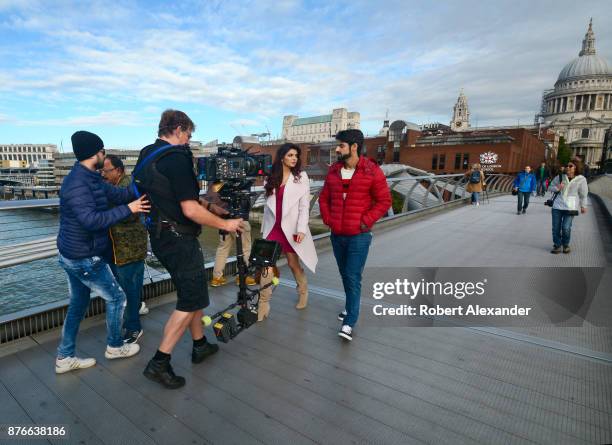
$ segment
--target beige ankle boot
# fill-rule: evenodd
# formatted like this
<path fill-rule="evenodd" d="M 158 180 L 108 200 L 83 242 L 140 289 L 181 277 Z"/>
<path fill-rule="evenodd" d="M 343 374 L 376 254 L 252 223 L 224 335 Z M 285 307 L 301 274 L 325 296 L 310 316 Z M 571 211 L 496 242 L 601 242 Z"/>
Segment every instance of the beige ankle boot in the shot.
<path fill-rule="evenodd" d="M 295 279 L 297 284 L 298 302 L 296 305 L 296 309 L 303 309 L 307 306 L 308 298 L 308 284 L 306 274 L 304 270 L 302 269 L 301 273 L 295 276 Z"/>
<path fill-rule="evenodd" d="M 272 294 L 272 286 L 267 288 L 260 291 L 257 313 L 258 313 L 258 322 L 262 321 L 269 316 L 270 308 L 270 302 Z M 260 280 L 260 288 L 267 284 L 271 282 L 274 275 L 273 269 L 269 267 L 267 273 L 262 273 Z"/>

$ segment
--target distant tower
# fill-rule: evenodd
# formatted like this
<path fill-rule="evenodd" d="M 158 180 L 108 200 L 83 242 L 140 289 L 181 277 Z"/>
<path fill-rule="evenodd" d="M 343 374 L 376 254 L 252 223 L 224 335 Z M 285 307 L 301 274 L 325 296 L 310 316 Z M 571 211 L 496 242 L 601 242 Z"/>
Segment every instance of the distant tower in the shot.
<path fill-rule="evenodd" d="M 389 110 L 387 109 L 385 118 L 382 129 L 379 132 L 379 136 L 388 136 L 389 128 L 389 119 L 388 114 L 389 116 Z"/>
<path fill-rule="evenodd" d="M 579 54 L 579 56 L 588 55 L 592 55 L 596 54 L 595 45 L 595 40 L 594 33 L 592 27 L 592 17 L 589 22 L 589 26 L 582 43 L 582 49 Z"/>
<path fill-rule="evenodd" d="M 463 89 L 461 89 L 460 94 L 455 105 L 454 105 L 452 121 L 450 123 L 451 129 L 454 131 L 467 131 L 470 127 L 469 119 L 470 113 L 469 114 L 467 99 L 463 93 Z"/>

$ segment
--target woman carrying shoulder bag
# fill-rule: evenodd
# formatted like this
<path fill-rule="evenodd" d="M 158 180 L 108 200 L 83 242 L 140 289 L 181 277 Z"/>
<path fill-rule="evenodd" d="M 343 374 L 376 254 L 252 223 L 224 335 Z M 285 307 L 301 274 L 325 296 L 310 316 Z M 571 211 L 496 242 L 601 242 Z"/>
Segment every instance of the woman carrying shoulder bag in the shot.
<path fill-rule="evenodd" d="M 309 179 L 305 171 L 301 171 L 300 147 L 289 142 L 280 146 L 276 154 L 270 174 L 267 178 L 264 186 L 266 199 L 262 227 L 262 234 L 265 239 L 278 242 L 287 258 L 288 265 L 294 276 L 297 285 L 298 301 L 295 309 L 304 309 L 307 305 L 308 291 L 306 274 L 300 264 L 300 260 L 314 273 L 318 259 L 312 236 L 309 229 L 310 191 Z M 272 289 L 269 287 L 261 291 L 259 299 L 258 316 L 258 321 L 262 321 L 269 315 Z M 260 283 L 262 287 L 274 278 L 272 268 L 262 271 Z"/>
<path fill-rule="evenodd" d="M 563 248 L 563 253 L 567 254 L 571 252 L 570 245 L 571 230 L 574 216 L 576 216 L 580 213 L 586 213 L 586 208 L 588 191 L 588 187 L 586 179 L 582 174 L 582 164 L 577 161 L 570 161 L 565 168 L 565 172 L 556 176 L 550 184 L 549 191 L 556 193 L 552 204 L 552 226 L 553 248 L 550 253 L 557 254 L 561 252 L 561 245 Z"/>

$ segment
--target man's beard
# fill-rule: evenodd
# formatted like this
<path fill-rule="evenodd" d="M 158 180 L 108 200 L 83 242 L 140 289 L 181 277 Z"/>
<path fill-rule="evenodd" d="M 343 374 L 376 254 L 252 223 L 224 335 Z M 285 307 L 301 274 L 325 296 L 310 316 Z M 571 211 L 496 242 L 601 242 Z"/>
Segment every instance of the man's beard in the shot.
<path fill-rule="evenodd" d="M 350 153 L 346 154 L 337 154 L 337 160 L 341 162 L 343 162 L 350 158 Z"/>
<path fill-rule="evenodd" d="M 102 160 L 98 160 L 95 167 L 95 170 L 101 170 L 104 166 L 104 157 Z"/>

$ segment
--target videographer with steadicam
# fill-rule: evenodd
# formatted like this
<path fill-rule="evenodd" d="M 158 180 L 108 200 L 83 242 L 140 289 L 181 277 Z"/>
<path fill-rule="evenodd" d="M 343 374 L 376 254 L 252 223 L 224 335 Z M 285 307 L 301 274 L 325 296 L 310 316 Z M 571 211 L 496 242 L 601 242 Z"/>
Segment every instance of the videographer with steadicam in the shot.
<path fill-rule="evenodd" d="M 169 273 L 177 290 L 177 307 L 166 323 L 161 343 L 155 355 L 149 362 L 143 373 L 148 378 L 171 390 L 185 385 L 185 379 L 174 374 L 170 361 L 172 351 L 186 329 L 190 329 L 193 340 L 192 363 L 198 363 L 218 351 L 218 345 L 206 342 L 201 321 L 202 309 L 210 305 L 205 275 L 203 254 L 198 239 L 202 224 L 230 232 L 243 231 L 242 219 L 223 219 L 211 212 L 212 204 L 202 205 L 199 200 L 199 186 L 194 169 L 193 157 L 188 144 L 195 126 L 191 119 L 183 112 L 176 110 L 165 110 L 159 123 L 158 138 L 153 144 L 143 148 L 133 173 L 138 189 L 150 198 L 152 208 L 148 228 L 153 252 Z"/>

